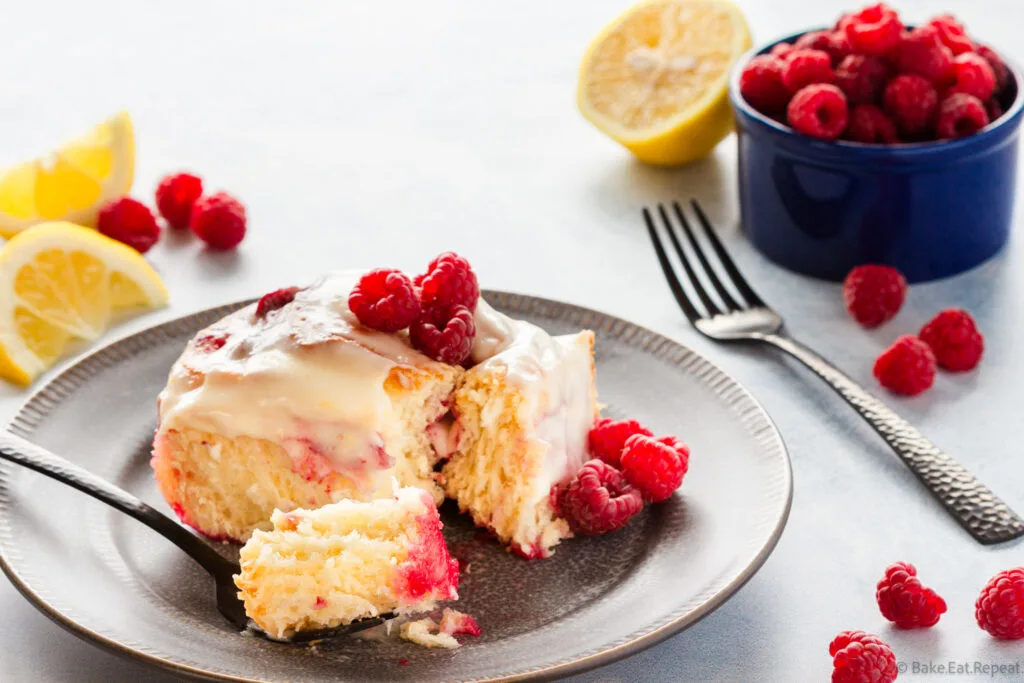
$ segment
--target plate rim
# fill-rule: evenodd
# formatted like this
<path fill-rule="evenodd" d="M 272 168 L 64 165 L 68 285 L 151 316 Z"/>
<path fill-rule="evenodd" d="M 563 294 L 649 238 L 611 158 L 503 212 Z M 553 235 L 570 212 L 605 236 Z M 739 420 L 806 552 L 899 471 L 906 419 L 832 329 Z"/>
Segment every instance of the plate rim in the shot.
<path fill-rule="evenodd" d="M 711 375 L 703 381 L 729 385 L 732 391 L 737 392 L 768 429 L 776 453 L 783 463 L 781 483 L 783 502 L 781 512 L 757 553 L 743 570 L 730 581 L 716 588 L 714 594 L 692 610 L 641 635 L 594 652 L 588 652 L 569 660 L 493 678 L 472 679 L 480 683 L 495 681 L 547 680 L 580 673 L 616 662 L 654 646 L 681 632 L 716 610 L 736 594 L 762 567 L 776 547 L 788 522 L 793 502 L 792 460 L 778 426 L 758 399 L 740 382 L 702 354 L 678 340 L 622 318 L 599 310 L 544 297 L 501 290 L 484 289 L 481 296 L 532 302 L 541 309 L 554 306 L 579 315 L 594 315 L 649 336 L 652 341 L 679 347 L 693 358 L 687 371 L 692 374 L 702 371 Z M 80 623 L 62 612 L 29 586 L 9 563 L 0 545 L 0 568 L 21 595 L 46 617 L 79 639 L 119 656 L 175 674 L 206 680 L 242 683 L 264 683 L 260 680 L 199 668 L 190 664 L 139 649 L 113 639 Z M 39 421 L 28 416 L 36 410 L 35 405 L 55 390 L 62 400 L 64 392 L 55 389 L 69 384 L 76 388 L 81 385 L 84 377 L 76 373 L 80 368 L 115 349 L 136 342 L 142 337 L 182 324 L 193 318 L 226 314 L 250 304 L 257 299 L 250 298 L 198 310 L 168 319 L 123 335 L 96 349 L 66 361 L 61 371 L 27 397 L 3 428 L 15 432 L 36 427 Z M 0 492 L 0 503 L 9 503 L 4 487 Z M 6 505 L 0 504 L 0 518 L 4 517 Z"/>

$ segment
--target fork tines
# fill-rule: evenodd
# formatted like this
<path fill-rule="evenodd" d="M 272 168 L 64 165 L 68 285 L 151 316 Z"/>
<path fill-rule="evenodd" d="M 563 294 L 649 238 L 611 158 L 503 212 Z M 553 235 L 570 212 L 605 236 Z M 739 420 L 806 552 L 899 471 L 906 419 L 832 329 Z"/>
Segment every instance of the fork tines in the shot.
<path fill-rule="evenodd" d="M 706 241 L 710 244 L 727 279 L 733 287 L 732 291 L 726 287 L 719 275 L 719 270 L 712 266 L 679 202 L 672 203 L 675 222 L 663 204 L 658 204 L 657 209 L 664 230 L 668 235 L 696 299 L 690 296 L 676 275 L 650 209 L 643 207 L 643 215 L 660 264 L 676 300 L 690 321 L 765 305 L 746 281 L 725 249 L 698 202 L 692 199 L 690 203 L 698 222 L 702 225 Z M 685 233 L 691 254 L 687 253 L 677 233 L 676 222 Z M 709 293 L 703 281 L 709 282 L 717 296 L 717 302 Z"/>

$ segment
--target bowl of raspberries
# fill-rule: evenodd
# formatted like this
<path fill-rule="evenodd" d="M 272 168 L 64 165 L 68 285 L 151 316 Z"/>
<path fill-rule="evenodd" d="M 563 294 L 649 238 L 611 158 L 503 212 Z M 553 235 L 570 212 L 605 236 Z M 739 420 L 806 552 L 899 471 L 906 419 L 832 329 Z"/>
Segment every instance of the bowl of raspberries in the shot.
<path fill-rule="evenodd" d="M 799 32 L 751 51 L 738 62 L 730 79 L 730 96 L 737 122 L 741 213 L 744 232 L 761 252 L 784 267 L 816 277 L 839 282 L 856 265 L 872 263 L 894 266 L 912 283 L 950 276 L 976 266 L 996 254 L 1007 241 L 1012 221 L 1022 103 L 1019 72 L 1001 53 L 970 35 L 959 19 L 945 14 L 911 25 L 885 4 L 876 4 L 842 15 L 832 27 Z"/>

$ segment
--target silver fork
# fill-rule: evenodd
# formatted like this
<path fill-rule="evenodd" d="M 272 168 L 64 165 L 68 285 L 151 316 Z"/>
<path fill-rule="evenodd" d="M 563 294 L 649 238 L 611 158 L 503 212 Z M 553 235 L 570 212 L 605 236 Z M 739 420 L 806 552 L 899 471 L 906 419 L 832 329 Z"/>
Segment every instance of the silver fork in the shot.
<path fill-rule="evenodd" d="M 980 543 L 987 545 L 1005 542 L 1024 535 L 1024 521 L 987 487 L 978 480 L 964 467 L 937 447 L 881 401 L 815 352 L 787 335 L 782 317 L 759 297 L 742 275 L 720 241 L 702 209 L 695 200 L 691 200 L 692 209 L 720 265 L 719 269 L 713 268 L 678 201 L 673 203 L 674 215 L 689 244 L 691 255 L 684 249 L 674 224 L 664 206 L 659 204 L 657 212 L 696 298 L 688 294 L 674 271 L 651 211 L 645 207 L 643 215 L 660 264 L 674 296 L 689 321 L 704 336 L 719 342 L 760 342 L 772 345 L 795 358 L 825 381 L 865 419 L 967 532 Z M 698 275 L 700 270 L 717 295 L 718 301 L 711 297 Z M 738 298 L 724 285 L 720 274 L 731 283 Z"/>

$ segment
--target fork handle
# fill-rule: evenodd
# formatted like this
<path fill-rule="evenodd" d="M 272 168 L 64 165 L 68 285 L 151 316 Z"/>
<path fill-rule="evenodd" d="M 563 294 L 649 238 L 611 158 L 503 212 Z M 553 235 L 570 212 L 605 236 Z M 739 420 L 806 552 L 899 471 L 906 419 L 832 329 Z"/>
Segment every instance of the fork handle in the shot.
<path fill-rule="evenodd" d="M 1024 535 L 1024 521 L 997 496 L 963 466 L 936 446 L 890 408 L 817 353 L 791 338 L 775 334 L 766 334 L 757 337 L 794 357 L 824 380 L 866 420 L 968 533 L 981 543 L 987 545 L 1005 542 Z"/>

